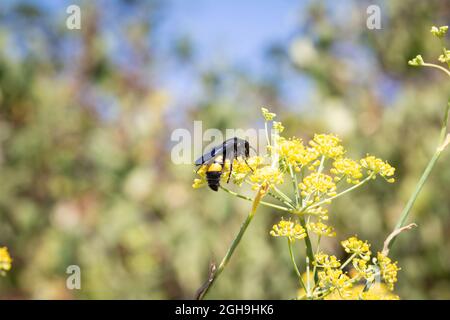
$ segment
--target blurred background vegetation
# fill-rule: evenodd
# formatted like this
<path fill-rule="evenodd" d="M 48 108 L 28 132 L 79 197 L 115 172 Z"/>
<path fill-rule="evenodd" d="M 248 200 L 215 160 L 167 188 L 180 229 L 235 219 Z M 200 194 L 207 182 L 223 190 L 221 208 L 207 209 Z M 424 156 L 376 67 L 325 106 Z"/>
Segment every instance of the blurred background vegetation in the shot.
<path fill-rule="evenodd" d="M 325 245 L 327 249 L 342 257 L 339 241 L 354 234 L 370 241 L 377 250 L 391 230 L 436 145 L 443 110 L 448 98 L 449 84 L 439 72 L 409 67 L 406 62 L 420 52 L 426 60 L 435 60 L 440 53 L 439 42 L 428 33 L 431 26 L 450 23 L 450 3 L 444 0 L 346 1 L 136 1 L 5 1 L 0 2 L 0 246 L 7 246 L 14 261 L 12 270 L 0 279 L 0 299 L 47 298 L 71 299 L 130 298 L 149 299 L 192 298 L 197 288 L 205 281 L 210 260 L 220 261 L 251 204 L 207 189 L 192 190 L 193 166 L 172 164 L 170 133 L 177 128 L 192 128 L 194 119 L 203 121 L 203 128 L 248 128 L 261 126 L 260 106 L 267 106 L 277 113 L 287 128 L 286 136 L 310 137 L 315 133 L 338 133 L 354 158 L 369 152 L 387 160 L 396 167 L 397 182 L 391 185 L 379 180 L 333 203 L 329 216 L 339 234 Z M 396 293 L 403 299 L 450 299 L 450 173 L 448 151 L 441 158 L 414 207 L 411 220 L 420 227 L 400 236 L 391 254 L 402 268 Z M 290 298 L 296 296 L 297 285 L 283 242 L 269 237 L 268 231 L 280 215 L 262 207 L 225 272 L 211 291 L 209 298 Z M 381 6 L 382 30 L 366 29 L 366 9 L 371 3 Z M 66 29 L 67 5 L 79 4 L 82 15 L 82 30 Z M 66 290 L 66 267 L 73 264 L 81 266 L 81 290 Z"/>

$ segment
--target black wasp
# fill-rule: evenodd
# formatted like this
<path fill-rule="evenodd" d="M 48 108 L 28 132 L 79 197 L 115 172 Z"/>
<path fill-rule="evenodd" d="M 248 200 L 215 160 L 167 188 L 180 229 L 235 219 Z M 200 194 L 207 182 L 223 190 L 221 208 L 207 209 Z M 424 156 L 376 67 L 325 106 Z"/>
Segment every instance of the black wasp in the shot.
<path fill-rule="evenodd" d="M 195 165 L 198 166 L 207 165 L 206 177 L 208 185 L 213 191 L 218 191 L 220 183 L 220 179 L 224 169 L 225 160 L 230 160 L 230 174 L 229 172 L 227 183 L 229 182 L 233 168 L 233 160 L 241 156 L 252 171 L 254 170 L 247 164 L 247 158 L 249 158 L 250 148 L 254 149 L 247 140 L 234 137 L 223 142 L 221 145 L 214 147 L 209 151 L 204 154 L 198 159 L 195 161 Z M 216 160 L 221 156 L 222 156 L 220 161 Z M 219 164 L 217 166 L 212 164 Z"/>

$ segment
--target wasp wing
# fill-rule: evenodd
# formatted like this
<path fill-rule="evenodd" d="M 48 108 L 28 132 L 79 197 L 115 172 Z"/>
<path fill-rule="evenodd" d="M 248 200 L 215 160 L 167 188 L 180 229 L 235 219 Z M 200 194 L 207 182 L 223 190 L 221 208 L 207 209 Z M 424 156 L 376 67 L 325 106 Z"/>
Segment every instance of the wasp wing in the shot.
<path fill-rule="evenodd" d="M 222 155 L 224 160 L 225 159 L 231 159 L 234 157 L 236 145 L 235 138 L 231 138 L 225 141 L 224 141 L 222 145 L 214 147 L 209 151 L 204 154 L 199 158 L 195 161 L 195 165 L 206 165 L 210 164 L 214 161 L 217 156 Z"/>

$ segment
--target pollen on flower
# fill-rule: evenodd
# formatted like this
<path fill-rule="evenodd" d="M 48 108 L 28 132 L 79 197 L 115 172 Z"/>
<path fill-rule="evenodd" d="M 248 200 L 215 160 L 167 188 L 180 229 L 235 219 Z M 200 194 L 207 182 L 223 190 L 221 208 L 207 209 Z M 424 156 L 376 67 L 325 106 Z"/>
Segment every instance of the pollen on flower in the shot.
<path fill-rule="evenodd" d="M 262 157 L 258 156 L 254 156 L 249 158 L 245 162 L 243 159 L 239 158 L 234 160 L 233 163 L 233 171 L 232 173 L 233 181 L 236 185 L 240 186 L 244 181 L 246 177 L 260 166 L 263 164 L 264 160 Z"/>
<path fill-rule="evenodd" d="M 280 137 L 277 142 L 277 150 L 280 157 L 286 161 L 288 165 L 292 165 L 296 170 L 301 169 L 298 167 L 302 167 L 307 165 L 313 161 L 316 160 L 319 155 L 317 151 L 313 148 L 306 147 L 303 143 L 302 140 L 294 137 L 289 139 L 284 138 Z"/>
<path fill-rule="evenodd" d="M 315 260 L 313 263 L 316 267 L 327 268 L 336 268 L 340 267 L 341 264 L 337 258 L 333 255 L 329 255 L 322 253 L 324 252 L 320 252 L 315 255 Z"/>
<path fill-rule="evenodd" d="M 336 195 L 336 185 L 333 180 L 331 176 L 321 173 L 314 172 L 309 175 L 303 179 L 302 183 L 299 184 L 299 188 L 302 190 L 301 193 L 303 196 L 307 196 L 311 195 L 315 197 L 319 197 L 325 194 L 331 196 Z"/>
<path fill-rule="evenodd" d="M 289 220 L 281 220 L 278 224 L 274 225 L 273 226 L 271 232 L 270 230 L 270 235 L 274 236 L 275 237 L 288 237 L 290 241 L 294 241 L 297 239 L 302 239 L 306 237 L 306 232 L 304 228 L 299 224 L 293 222 Z"/>
<path fill-rule="evenodd" d="M 335 135 L 331 134 L 315 134 L 313 140 L 310 141 L 309 144 L 316 149 L 318 153 L 328 158 L 336 159 L 342 156 L 346 152 L 341 144 L 341 139 Z"/>
<path fill-rule="evenodd" d="M 356 254 L 360 256 L 362 258 L 369 261 L 371 253 L 370 248 L 370 244 L 368 244 L 366 240 L 365 242 L 361 240 L 360 240 L 353 236 L 348 239 L 341 242 L 341 244 L 346 252 L 352 254 Z"/>
<path fill-rule="evenodd" d="M 377 261 L 380 268 L 381 277 L 385 280 L 386 284 L 390 290 L 394 290 L 394 285 L 397 281 L 397 272 L 402 269 L 397 266 L 397 262 L 393 263 L 391 259 L 388 257 L 379 252 L 378 251 L 377 257 Z"/>
<path fill-rule="evenodd" d="M 327 289 L 331 292 L 337 291 L 341 297 L 345 299 L 351 297 L 351 291 L 352 285 L 351 280 L 343 271 L 339 269 L 325 268 L 324 271 L 320 271 L 318 274 L 319 282 L 319 287 Z"/>
<path fill-rule="evenodd" d="M 383 160 L 370 155 L 367 155 L 366 157 L 360 160 L 360 162 L 361 166 L 367 169 L 369 174 L 372 174 L 379 175 L 385 178 L 389 183 L 393 183 L 395 181 L 394 178 L 387 178 L 393 176 L 395 172 L 395 168 L 393 167 L 388 163 L 383 161 Z"/>
<path fill-rule="evenodd" d="M 332 237 L 336 236 L 336 231 L 335 233 L 334 228 L 325 224 L 320 221 L 316 222 L 318 223 L 311 222 L 307 224 L 307 228 L 314 233 L 321 236 L 325 236 Z"/>
<path fill-rule="evenodd" d="M 269 185 L 276 184 L 282 184 L 283 182 L 283 174 L 276 168 L 269 166 L 264 166 L 266 167 L 259 168 L 253 172 L 254 173 L 250 176 L 250 180 L 258 185 L 260 185 L 264 183 L 268 183 Z"/>
<path fill-rule="evenodd" d="M 375 271 L 372 266 L 368 264 L 368 260 L 359 258 L 354 258 L 352 261 L 355 273 L 361 278 L 363 278 L 369 281 L 374 281 L 375 277 Z"/>
<path fill-rule="evenodd" d="M 7 247 L 1 247 L 0 250 L 0 274 L 4 275 L 7 270 L 8 272 L 11 268 L 12 264 L 12 258 L 11 258 L 9 253 Z"/>
<path fill-rule="evenodd" d="M 348 183 L 359 183 L 359 180 L 363 175 L 361 171 L 361 165 L 357 162 L 351 159 L 347 158 L 338 158 L 333 163 L 333 168 L 329 170 L 333 174 L 338 176 L 334 179 L 337 181 L 342 180 L 340 179 L 345 178 Z"/>

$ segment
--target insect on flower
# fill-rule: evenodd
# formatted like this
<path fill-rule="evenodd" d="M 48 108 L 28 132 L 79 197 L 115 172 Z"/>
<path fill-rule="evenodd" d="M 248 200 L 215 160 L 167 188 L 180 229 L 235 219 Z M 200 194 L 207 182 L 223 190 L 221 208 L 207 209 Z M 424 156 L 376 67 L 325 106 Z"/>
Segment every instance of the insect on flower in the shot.
<path fill-rule="evenodd" d="M 200 167 L 205 165 L 207 166 L 206 175 L 208 185 L 213 191 L 218 191 L 221 176 L 224 170 L 226 160 L 230 160 L 230 171 L 228 176 L 227 183 L 229 182 L 233 168 L 233 161 L 239 157 L 242 157 L 249 168 L 253 171 L 253 169 L 248 165 L 247 160 L 250 155 L 250 148 L 256 151 L 249 143 L 247 140 L 234 137 L 223 142 L 221 145 L 214 147 L 195 161 L 195 165 Z"/>

